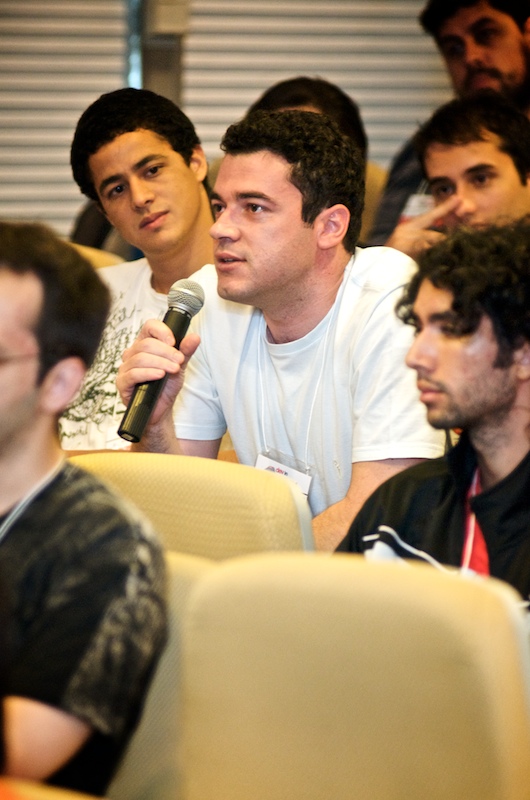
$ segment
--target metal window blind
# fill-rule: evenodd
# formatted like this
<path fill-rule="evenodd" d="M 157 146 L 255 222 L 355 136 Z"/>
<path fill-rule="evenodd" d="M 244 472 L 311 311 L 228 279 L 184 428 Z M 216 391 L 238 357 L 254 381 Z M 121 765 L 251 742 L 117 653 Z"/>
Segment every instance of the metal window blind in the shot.
<path fill-rule="evenodd" d="M 448 79 L 433 41 L 420 28 L 417 18 L 425 0 L 255 0 L 190 0 L 190 27 L 184 43 L 183 106 L 195 124 L 209 157 L 219 156 L 218 143 L 226 127 L 241 116 L 262 91 L 277 81 L 302 74 L 321 77 L 336 83 L 359 104 L 370 143 L 370 158 L 386 166 L 401 144 L 435 107 L 451 96 Z"/>
<path fill-rule="evenodd" d="M 7 219 L 42 220 L 64 235 L 70 232 L 73 220 L 84 201 L 71 177 L 69 150 L 76 122 L 83 110 L 101 93 L 120 87 L 125 83 L 127 52 L 127 0 L 121 0 L 0 0 L 0 217 Z"/>

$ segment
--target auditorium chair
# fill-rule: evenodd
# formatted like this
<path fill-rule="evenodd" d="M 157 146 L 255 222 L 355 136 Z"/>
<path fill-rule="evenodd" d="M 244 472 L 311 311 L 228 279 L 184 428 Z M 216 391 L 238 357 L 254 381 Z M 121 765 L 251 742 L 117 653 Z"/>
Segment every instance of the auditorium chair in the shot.
<path fill-rule="evenodd" d="M 168 579 L 168 638 L 166 647 L 159 661 L 149 688 L 140 722 L 128 746 L 124 757 L 107 793 L 108 800 L 179 800 L 181 785 L 180 765 L 177 758 L 181 733 L 181 629 L 190 593 L 203 574 L 217 566 L 214 562 L 190 555 L 166 552 Z"/>
<path fill-rule="evenodd" d="M 220 559 L 267 550 L 310 550 L 314 548 L 309 507 L 299 488 L 289 480 L 266 471 L 230 462 L 196 457 L 118 451 L 88 453 L 71 457 L 72 462 L 96 474 L 136 504 L 151 521 L 166 548 L 214 559 Z"/>
<path fill-rule="evenodd" d="M 229 560 L 203 576 L 190 599 L 183 630 L 183 800 L 527 800 L 530 795 L 530 677 L 527 623 L 516 591 L 493 579 L 471 579 L 444 573 L 429 566 L 366 562 L 361 556 L 314 553 L 274 553 Z"/>
<path fill-rule="evenodd" d="M 63 789 L 38 782 L 12 778 L 0 777 L 0 800 L 98 800 L 95 796 Z"/>

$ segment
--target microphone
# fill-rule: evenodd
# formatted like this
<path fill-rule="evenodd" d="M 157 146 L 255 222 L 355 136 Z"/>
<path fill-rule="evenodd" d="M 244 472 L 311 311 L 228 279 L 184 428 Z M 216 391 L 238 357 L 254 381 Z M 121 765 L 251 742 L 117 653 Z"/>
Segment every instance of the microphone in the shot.
<path fill-rule="evenodd" d="M 188 329 L 191 319 L 202 307 L 204 303 L 204 290 L 197 282 L 182 278 L 171 286 L 168 296 L 168 310 L 165 315 L 163 321 L 171 330 L 176 338 L 175 347 L 178 348 Z M 136 385 L 118 430 L 119 436 L 128 441 L 135 443 L 139 442 L 167 379 L 167 374 L 164 378 L 146 382 Z"/>

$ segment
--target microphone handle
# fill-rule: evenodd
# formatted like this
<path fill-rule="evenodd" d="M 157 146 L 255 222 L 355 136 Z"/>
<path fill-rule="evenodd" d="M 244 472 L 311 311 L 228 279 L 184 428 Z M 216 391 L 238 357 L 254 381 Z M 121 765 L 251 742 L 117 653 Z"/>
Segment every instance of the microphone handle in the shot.
<path fill-rule="evenodd" d="M 167 375 L 160 379 L 142 383 L 136 385 L 117 433 L 125 440 L 134 443 L 139 442 L 147 425 L 152 412 L 167 380 Z M 166 312 L 163 321 L 172 331 L 175 337 L 175 347 L 178 348 L 188 329 L 192 317 L 183 307 L 172 307 Z"/>

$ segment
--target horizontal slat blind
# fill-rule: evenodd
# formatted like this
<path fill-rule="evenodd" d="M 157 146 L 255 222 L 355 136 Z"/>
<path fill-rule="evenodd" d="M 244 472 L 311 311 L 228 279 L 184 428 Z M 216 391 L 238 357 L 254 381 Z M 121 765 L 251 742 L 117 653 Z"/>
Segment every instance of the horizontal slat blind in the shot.
<path fill-rule="evenodd" d="M 277 81 L 303 74 L 322 77 L 336 83 L 353 97 L 359 105 L 370 142 L 370 158 L 386 166 L 399 146 L 436 106 L 451 96 L 447 75 L 433 42 L 420 28 L 417 18 L 425 0 L 280 0 L 190 0 L 190 27 L 184 47 L 183 106 L 196 125 L 209 157 L 218 156 L 218 143 L 226 127 L 241 116 L 262 91 Z"/>
<path fill-rule="evenodd" d="M 125 82 L 127 53 L 127 0 L 60 0 L 54 3 L 43 0 L 0 0 L 0 217 L 7 219 L 41 220 L 51 225 L 61 234 L 68 234 L 77 213 L 84 201 L 72 179 L 69 163 L 69 149 L 77 119 L 88 104 L 103 92 L 122 86 Z"/>

